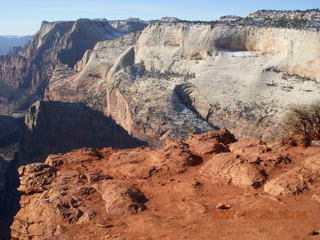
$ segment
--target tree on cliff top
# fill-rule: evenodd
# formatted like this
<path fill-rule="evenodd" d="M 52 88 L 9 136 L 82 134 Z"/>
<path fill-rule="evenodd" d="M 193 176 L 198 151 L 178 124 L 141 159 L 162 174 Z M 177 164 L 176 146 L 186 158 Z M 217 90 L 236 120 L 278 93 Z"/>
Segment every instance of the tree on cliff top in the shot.
<path fill-rule="evenodd" d="M 287 114 L 284 118 L 282 124 L 283 128 L 287 134 L 301 134 L 307 139 L 311 140 L 320 139 L 320 100 L 311 104 L 300 105 L 292 106 L 289 110 Z"/>

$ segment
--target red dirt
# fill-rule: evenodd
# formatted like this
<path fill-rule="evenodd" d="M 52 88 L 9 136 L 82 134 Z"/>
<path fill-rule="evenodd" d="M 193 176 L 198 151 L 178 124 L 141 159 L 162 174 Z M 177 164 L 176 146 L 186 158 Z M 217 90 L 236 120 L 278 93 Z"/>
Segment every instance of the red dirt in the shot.
<path fill-rule="evenodd" d="M 313 169 L 311 173 L 316 176 L 301 192 L 276 196 L 264 192 L 264 186 L 236 186 L 230 182 L 211 180 L 200 174 L 200 170 L 210 159 L 215 159 L 216 153 L 199 155 L 189 138 L 188 144 L 172 142 L 162 149 L 140 148 L 129 150 L 114 150 L 107 148 L 99 150 L 89 149 L 75 150 L 69 153 L 49 156 L 46 163 L 57 169 L 57 177 L 45 186 L 45 190 L 21 197 L 22 208 L 16 216 L 12 227 L 14 239 L 104 239 L 139 239 L 143 240 L 160 239 L 172 239 L 256 240 L 283 240 L 320 239 L 320 224 L 319 220 L 320 204 L 315 198 L 320 192 L 318 169 Z M 308 168 L 305 161 L 310 157 L 319 155 L 318 165 L 320 170 L 320 146 L 305 147 L 284 145 L 280 142 L 266 144 L 257 140 L 247 139 L 235 144 L 225 143 L 213 136 L 211 137 L 231 149 L 244 166 L 253 165 L 267 174 L 267 182 L 294 168 Z M 130 199 L 125 190 L 118 190 L 122 186 L 137 188 L 147 199 L 146 203 L 136 196 Z M 73 198 L 76 203 L 65 210 L 68 216 L 63 215 L 58 205 Z M 197 159 L 202 157 L 202 161 L 188 164 L 189 159 Z M 116 214 L 107 210 L 107 205 L 117 209 Z M 283 161 L 278 156 L 286 156 L 292 162 Z M 224 204 L 231 208 L 219 209 L 218 204 Z M 104 184 L 116 184 L 112 191 Z M 86 213 L 79 217 L 75 217 L 76 211 Z M 135 203 L 143 204 L 136 208 L 130 208 Z M 43 184 L 43 182 L 37 182 L 37 176 L 32 184 Z M 203 141 L 217 143 L 205 137 Z M 199 138 L 194 138 L 196 142 L 195 146 L 199 145 Z M 88 212 L 94 212 L 90 218 Z"/>

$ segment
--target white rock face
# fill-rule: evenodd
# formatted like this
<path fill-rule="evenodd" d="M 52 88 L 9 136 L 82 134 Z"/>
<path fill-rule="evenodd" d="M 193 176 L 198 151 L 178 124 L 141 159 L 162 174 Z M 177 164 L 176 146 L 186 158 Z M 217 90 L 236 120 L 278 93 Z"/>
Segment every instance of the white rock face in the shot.
<path fill-rule="evenodd" d="M 185 24 L 173 24 L 159 25 L 155 24 L 146 28 L 142 34 L 136 46 L 136 63 L 143 62 L 147 70 L 154 69 L 161 72 L 195 73 L 195 78 L 189 80 L 208 100 L 213 107 L 210 122 L 218 126 L 233 129 L 237 128 L 236 132 L 237 136 L 245 136 L 249 133 L 258 136 L 272 137 L 273 133 L 266 134 L 264 128 L 269 127 L 274 128 L 276 123 L 282 116 L 283 111 L 287 109 L 291 104 L 311 102 L 319 98 L 320 64 L 320 34 L 316 32 L 289 29 L 246 27 L 240 26 L 234 27 L 223 25 L 198 27 Z"/>
<path fill-rule="evenodd" d="M 264 28 L 245 26 L 237 26 L 182 23 L 155 23 L 145 28 L 138 40 L 117 40 L 98 43 L 92 52 L 87 52 L 75 68 L 77 72 L 66 80 L 62 78 L 58 81 L 51 80 L 54 84 L 49 85 L 46 92 L 47 98 L 53 100 L 66 99 L 70 101 L 85 99 L 85 103 L 98 109 L 111 116 L 129 132 L 144 140 L 157 141 L 180 134 L 188 136 L 188 131 L 182 134 L 179 129 L 193 129 L 193 133 L 216 126 L 228 128 L 239 137 L 260 136 L 267 138 L 275 137 L 279 132 L 279 123 L 284 113 L 291 104 L 312 102 L 319 99 L 320 87 L 320 33 L 310 31 L 275 28 Z M 68 90 L 61 90 L 63 85 Z"/>
<path fill-rule="evenodd" d="M 138 62 L 143 60 L 147 67 L 150 61 L 150 67 L 156 67 L 165 70 L 179 58 L 188 58 L 199 60 L 206 60 L 210 61 L 209 56 L 215 56 L 220 55 L 223 50 L 244 51 L 254 52 L 262 54 L 279 55 L 284 54 L 280 67 L 287 73 L 291 74 L 295 74 L 317 80 L 320 80 L 320 59 L 320 48 L 318 47 L 320 42 L 319 33 L 310 31 L 275 28 L 266 28 L 235 26 L 219 25 L 212 27 L 209 25 L 202 26 L 186 24 L 153 24 L 144 30 L 137 44 L 137 60 Z M 243 56 L 258 56 L 250 53 Z M 151 60 L 153 56 L 157 56 L 155 60 Z M 241 54 L 235 54 L 241 57 Z"/>

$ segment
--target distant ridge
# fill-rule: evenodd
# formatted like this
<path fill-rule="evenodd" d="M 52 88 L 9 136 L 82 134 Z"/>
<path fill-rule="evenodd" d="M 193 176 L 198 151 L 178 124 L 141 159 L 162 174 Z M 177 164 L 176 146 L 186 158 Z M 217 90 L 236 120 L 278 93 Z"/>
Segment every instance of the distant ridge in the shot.
<path fill-rule="evenodd" d="M 32 36 L 21 36 L 3 35 L 5 36 L 0 36 L 0 55 L 4 55 L 8 54 L 11 48 L 24 45 L 31 37 Z"/>

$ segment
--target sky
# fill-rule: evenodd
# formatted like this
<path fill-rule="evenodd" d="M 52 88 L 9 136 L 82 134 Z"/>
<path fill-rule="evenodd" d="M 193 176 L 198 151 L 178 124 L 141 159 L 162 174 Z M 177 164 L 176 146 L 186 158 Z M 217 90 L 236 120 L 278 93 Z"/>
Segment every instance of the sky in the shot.
<path fill-rule="evenodd" d="M 146 20 L 157 19 L 166 16 L 171 16 L 189 20 L 215 20 L 224 15 L 235 14 L 233 15 L 245 16 L 252 12 L 262 9 L 293 10 L 302 9 L 320 8 L 320 0 L 111 0 L 15 0 L 0 0 L 0 35 L 29 35 L 33 34 L 39 29 L 40 25 L 43 20 L 49 21 L 74 20 L 81 18 L 105 18 L 110 20 L 121 19 L 126 19 L 130 17 L 135 17 Z"/>

